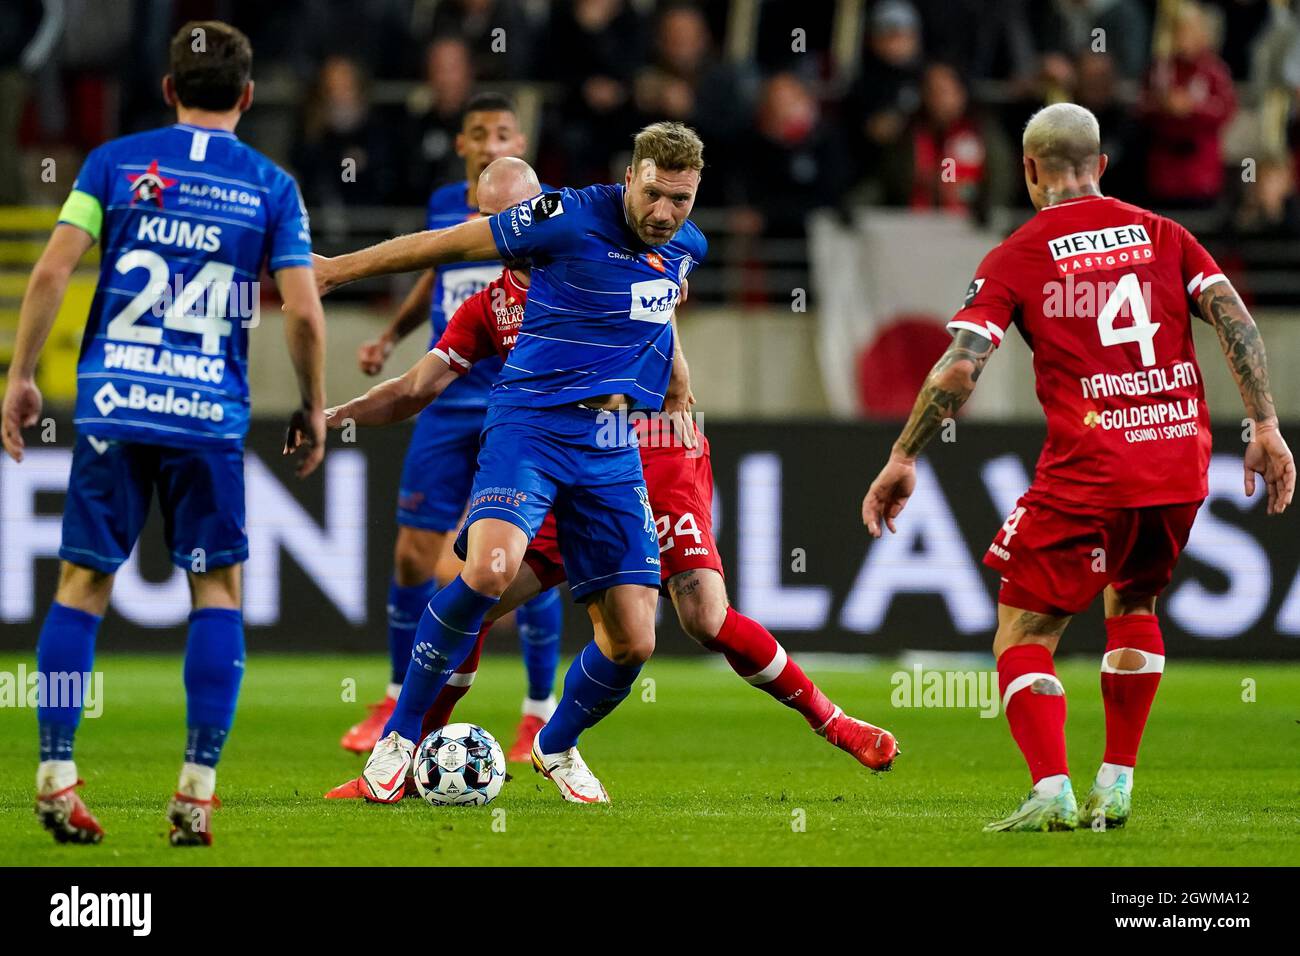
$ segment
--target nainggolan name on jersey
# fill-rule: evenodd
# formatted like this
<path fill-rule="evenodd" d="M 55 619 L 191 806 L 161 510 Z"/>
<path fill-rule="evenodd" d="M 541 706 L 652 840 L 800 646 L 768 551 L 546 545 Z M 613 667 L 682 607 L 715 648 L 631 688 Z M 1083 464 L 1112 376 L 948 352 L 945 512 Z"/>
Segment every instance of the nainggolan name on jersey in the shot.
<path fill-rule="evenodd" d="M 1103 398 L 1115 396 L 1133 396 L 1156 395 L 1199 383 L 1198 369 L 1193 361 L 1180 361 L 1168 366 L 1121 373 L 1099 373 L 1079 379 L 1084 398 Z"/>
<path fill-rule="evenodd" d="M 1151 262 L 1154 258 L 1154 249 L 1149 235 L 1141 223 L 1079 232 L 1055 238 L 1048 242 L 1049 251 L 1061 275 L 1065 275 Z"/>

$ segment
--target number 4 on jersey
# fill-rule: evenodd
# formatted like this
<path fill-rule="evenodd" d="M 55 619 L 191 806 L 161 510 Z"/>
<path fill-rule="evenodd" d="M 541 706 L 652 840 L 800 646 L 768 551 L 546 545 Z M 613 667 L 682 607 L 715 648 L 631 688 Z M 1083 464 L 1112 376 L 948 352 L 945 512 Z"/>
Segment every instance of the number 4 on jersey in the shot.
<path fill-rule="evenodd" d="M 1152 323 L 1137 275 L 1132 272 L 1121 277 L 1097 318 L 1097 326 L 1102 344 L 1108 346 L 1138 342 L 1140 349 L 1140 355 L 1143 365 L 1148 367 L 1156 364 L 1156 360 L 1153 340 L 1160 323 Z M 1133 325 L 1116 328 L 1114 322 L 1125 303 L 1128 303 Z"/>

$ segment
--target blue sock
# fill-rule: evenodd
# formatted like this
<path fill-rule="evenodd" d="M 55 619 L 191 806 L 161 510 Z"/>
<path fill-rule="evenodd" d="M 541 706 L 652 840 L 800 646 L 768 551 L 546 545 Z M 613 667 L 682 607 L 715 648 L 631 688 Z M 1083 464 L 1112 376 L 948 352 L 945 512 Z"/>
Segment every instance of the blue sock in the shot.
<path fill-rule="evenodd" d="M 52 604 L 44 620 L 37 647 L 37 669 L 45 678 L 46 689 L 51 687 L 49 675 L 81 675 L 81 688 L 93 669 L 94 646 L 101 617 L 57 603 Z M 82 712 L 82 700 L 48 700 L 44 694 L 38 701 L 38 719 L 41 760 L 73 760 L 73 743 Z"/>
<path fill-rule="evenodd" d="M 538 747 L 546 754 L 558 753 L 575 746 L 582 731 L 598 723 L 626 698 L 641 669 L 641 665 L 620 665 L 608 660 L 594 640 L 587 644 L 571 664 L 566 674 L 563 695 L 554 714 L 539 734 Z"/>
<path fill-rule="evenodd" d="M 204 608 L 195 610 L 190 615 L 184 669 L 184 681 L 187 697 L 187 738 L 185 761 L 215 768 L 232 724 L 245 662 L 244 637 L 242 612 L 234 609 Z"/>
<path fill-rule="evenodd" d="M 417 626 L 425 609 L 438 588 L 435 578 L 421 584 L 410 587 L 398 585 L 395 580 L 390 582 L 387 607 L 388 627 L 388 638 L 391 666 L 390 683 L 400 684 L 404 680 L 410 663 Z"/>
<path fill-rule="evenodd" d="M 395 709 L 383 731 L 384 736 L 395 730 L 404 738 L 417 743 L 424 715 L 434 701 L 450 675 L 465 659 L 473 648 L 486 613 L 499 602 L 497 598 L 477 593 L 459 576 L 437 592 L 426 607 L 417 627 L 411 659 Z"/>
<path fill-rule="evenodd" d="M 529 683 L 528 698 L 544 702 L 552 693 L 559 661 L 563 607 L 557 590 L 552 589 L 537 596 L 517 610 L 516 616 L 520 645 Z"/>

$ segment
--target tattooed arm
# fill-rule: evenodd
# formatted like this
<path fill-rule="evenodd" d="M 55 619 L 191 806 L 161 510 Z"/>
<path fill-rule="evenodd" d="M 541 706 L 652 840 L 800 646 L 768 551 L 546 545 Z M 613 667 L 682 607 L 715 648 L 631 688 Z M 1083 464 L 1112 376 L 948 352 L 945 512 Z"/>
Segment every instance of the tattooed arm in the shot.
<path fill-rule="evenodd" d="M 1263 477 L 1267 488 L 1269 514 L 1280 514 L 1292 500 L 1296 479 L 1296 470 L 1292 455 L 1281 435 L 1271 391 L 1265 349 L 1257 326 L 1230 283 L 1222 280 L 1203 290 L 1198 300 L 1201 315 L 1215 327 L 1222 348 L 1238 387 L 1248 418 L 1249 438 L 1244 459 L 1244 487 L 1247 497 L 1254 494 L 1257 474 Z"/>
<path fill-rule="evenodd" d="M 915 486 L 915 459 L 947 420 L 953 417 L 969 398 L 994 348 L 992 341 L 972 331 L 959 330 L 948 348 L 932 368 L 916 400 L 909 418 L 893 448 L 889 460 L 869 489 L 863 503 L 863 521 L 873 537 L 880 537 L 882 519 L 891 532 L 895 531 L 894 520 L 903 509 Z"/>
<path fill-rule="evenodd" d="M 995 347 L 989 339 L 971 331 L 961 330 L 955 335 L 948 348 L 932 368 L 917 398 L 910 416 L 893 450 L 894 455 L 914 461 L 946 419 L 952 418 L 970 397 L 981 373 Z"/>

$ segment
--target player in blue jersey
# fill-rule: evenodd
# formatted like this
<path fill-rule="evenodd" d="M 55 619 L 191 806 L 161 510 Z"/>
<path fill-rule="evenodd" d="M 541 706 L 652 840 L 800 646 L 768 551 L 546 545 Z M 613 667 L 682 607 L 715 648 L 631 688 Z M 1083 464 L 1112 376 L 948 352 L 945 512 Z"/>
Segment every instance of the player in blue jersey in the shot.
<path fill-rule="evenodd" d="M 323 290 L 358 278 L 461 261 L 530 259 L 533 279 L 519 338 L 492 392 L 466 524 L 457 543 L 466 558 L 461 574 L 433 597 L 419 621 L 412 661 L 396 707 L 362 774 L 368 798 L 384 803 L 400 799 L 423 715 L 451 673 L 474 647 L 483 619 L 514 579 L 529 541 L 552 508 L 572 594 L 586 605 L 597 634 L 567 670 L 561 702 L 532 745 L 533 762 L 571 802 L 608 802 L 607 792 L 577 752 L 577 737 L 623 701 L 654 646 L 654 618 L 660 575 L 656 529 L 628 416 L 628 409 L 688 411 L 689 390 L 671 319 L 685 279 L 704 257 L 708 243 L 689 218 L 703 165 L 701 141 L 681 123 L 658 123 L 639 132 L 624 183 L 545 192 L 494 216 L 445 229 L 401 237 L 358 252 L 318 262 L 317 280 Z"/>
<path fill-rule="evenodd" d="M 39 704 L 40 762 L 37 774 L 37 815 L 59 842 L 98 843 L 104 831 L 80 799 L 73 747 L 100 622 L 107 608 L 115 572 L 133 549 L 156 490 L 172 562 L 188 574 L 193 603 L 184 663 L 188 734 L 178 787 L 167 807 L 172 845 L 210 845 L 216 766 L 232 723 L 244 664 L 240 568 L 246 557 L 243 446 L 249 411 L 247 364 L 248 328 L 256 324 L 257 282 L 264 266 L 273 276 L 284 302 L 285 333 L 302 400 L 291 420 L 285 452 L 299 455 L 298 476 L 313 472 L 324 456 L 324 319 L 312 272 L 309 225 L 296 184 L 290 176 L 236 138 L 233 130 L 252 100 L 251 48 L 245 35 L 222 22 L 189 22 L 173 37 L 163 97 L 177 110 L 177 124 L 107 142 L 88 154 L 22 301 L 15 353 L 3 405 L 3 447 L 18 462 L 24 456 L 21 429 L 37 424 L 42 404 L 34 372 L 75 266 L 96 241 L 102 248 L 101 270 L 81 346 L 74 420 L 77 432 L 63 520 L 59 586 L 40 635 L 36 657 L 44 690 Z"/>
<path fill-rule="evenodd" d="M 343 734 L 341 746 L 356 753 L 370 753 L 390 718 L 409 665 L 417 623 L 434 592 L 457 576 L 461 564 L 452 551 L 453 532 L 460 524 L 470 492 L 491 386 L 502 366 L 494 357 L 455 382 L 441 400 L 418 415 L 405 460 L 398 496 L 396 545 L 387 606 L 391 675 L 385 699 L 370 706 L 370 714 Z M 426 229 L 440 229 L 478 217 L 478 177 L 495 158 L 523 155 L 526 145 L 511 99 L 496 93 L 479 93 L 468 101 L 456 143 L 457 154 L 465 160 L 467 180 L 436 189 L 429 199 Z M 398 341 L 431 320 L 431 349 L 459 305 L 500 275 L 500 262 L 452 263 L 423 272 L 390 325 L 380 336 L 361 345 L 358 357 L 362 371 L 369 375 L 377 375 Z M 515 616 L 529 685 L 515 741 L 507 755 L 511 761 L 527 761 L 532 740 L 554 710 L 553 684 L 559 659 L 562 608 L 557 591 L 545 592 L 518 609 Z"/>

